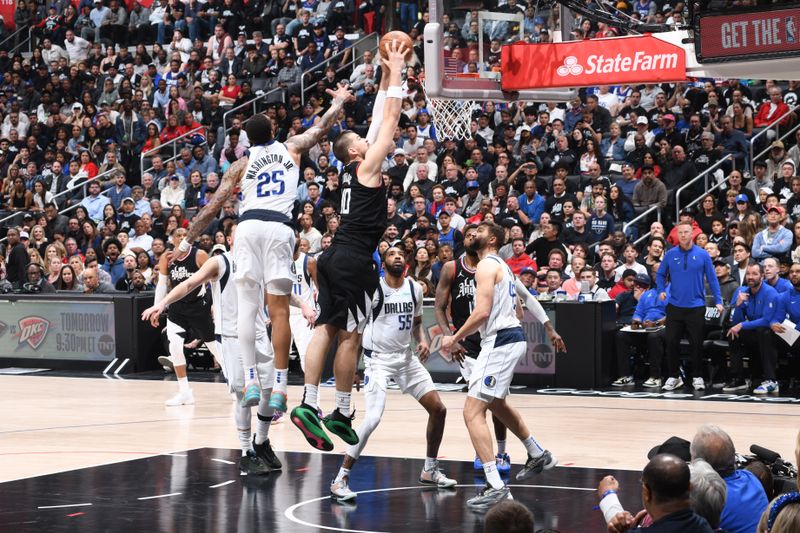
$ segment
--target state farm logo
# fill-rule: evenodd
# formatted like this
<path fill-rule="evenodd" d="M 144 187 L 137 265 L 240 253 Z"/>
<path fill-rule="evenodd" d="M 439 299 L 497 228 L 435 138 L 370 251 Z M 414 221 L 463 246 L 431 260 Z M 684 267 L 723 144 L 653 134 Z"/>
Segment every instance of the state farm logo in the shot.
<path fill-rule="evenodd" d="M 583 73 L 584 69 L 582 65 L 578 64 L 578 59 L 574 56 L 569 56 L 565 58 L 563 65 L 557 68 L 557 74 L 562 77 L 565 77 L 571 75 L 577 76 Z"/>
<path fill-rule="evenodd" d="M 36 316 L 31 316 L 20 319 L 18 322 L 19 330 L 18 334 L 19 338 L 18 344 L 22 344 L 26 342 L 31 348 L 35 350 L 42 344 L 45 339 L 50 326 L 50 322 L 43 318 Z"/>

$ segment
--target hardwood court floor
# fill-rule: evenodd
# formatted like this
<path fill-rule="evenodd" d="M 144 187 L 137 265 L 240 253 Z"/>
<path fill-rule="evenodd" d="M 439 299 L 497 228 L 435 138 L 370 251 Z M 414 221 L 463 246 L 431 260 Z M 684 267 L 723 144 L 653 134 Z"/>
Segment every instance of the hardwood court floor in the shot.
<path fill-rule="evenodd" d="M 193 383 L 196 405 L 166 408 L 162 401 L 176 391 L 175 382 L 33 376 L 0 376 L 0 444 L 0 482 L 146 457 L 169 452 L 199 448 L 239 448 L 232 418 L 233 403 L 225 385 L 217 383 Z M 647 450 L 674 434 L 690 440 L 698 424 L 715 423 L 730 433 L 739 452 L 746 453 L 753 442 L 772 449 L 793 462 L 800 405 L 729 402 L 531 395 L 512 395 L 512 403 L 520 410 L 540 443 L 558 456 L 560 464 L 609 470 L 639 470 L 645 465 Z M 372 436 L 364 455 L 410 458 L 424 458 L 426 414 L 412 399 L 390 390 L 382 424 Z M 472 460 L 473 453 L 461 415 L 464 393 L 441 393 L 449 412 L 440 455 L 449 460 Z M 273 425 L 270 435 L 275 450 L 306 452 L 313 451 L 289 421 Z M 515 466 L 521 463 L 525 453 L 520 443 L 510 435 L 509 452 Z M 323 408 L 332 408 L 333 389 L 321 388 Z M 302 393 L 300 387 L 289 387 L 289 405 L 295 405 Z M 354 393 L 357 423 L 362 415 L 363 401 L 361 393 Z M 336 441 L 336 454 L 344 450 L 342 442 Z"/>

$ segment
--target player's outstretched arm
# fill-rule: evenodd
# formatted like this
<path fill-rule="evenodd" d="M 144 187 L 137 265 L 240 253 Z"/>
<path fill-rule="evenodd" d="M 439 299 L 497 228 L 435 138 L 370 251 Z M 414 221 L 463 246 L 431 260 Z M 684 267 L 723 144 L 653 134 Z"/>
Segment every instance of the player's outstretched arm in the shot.
<path fill-rule="evenodd" d="M 538 300 L 533 296 L 519 279 L 515 279 L 515 285 L 518 296 L 522 301 L 525 306 L 533 315 L 535 319 L 542 323 L 551 342 L 557 354 L 558 353 L 566 353 L 566 347 L 562 338 L 555 330 L 548 316 Z"/>
<path fill-rule="evenodd" d="M 360 184 L 369 187 L 378 187 L 381 181 L 380 169 L 384 160 L 394 145 L 393 135 L 399 120 L 404 93 L 401 88 L 401 76 L 405 63 L 406 46 L 398 41 L 393 41 L 385 44 L 385 49 L 388 55 L 388 59 L 382 59 L 384 66 L 388 69 L 389 85 L 385 100 L 382 120 L 377 138 L 367 151 L 364 160 L 359 167 L 358 178 Z"/>
<path fill-rule="evenodd" d="M 232 195 L 234 190 L 239 183 L 246 169 L 248 162 L 248 158 L 244 157 L 235 161 L 225 173 L 216 192 L 208 204 L 199 210 L 193 219 L 189 227 L 186 235 L 176 251 L 176 255 L 175 260 L 180 260 L 188 254 L 191 248 L 191 244 L 197 239 L 203 230 L 207 227 L 220 211 L 225 201 L 229 199 Z"/>
<path fill-rule="evenodd" d="M 156 328 L 159 316 L 163 313 L 167 306 L 183 298 L 192 291 L 206 282 L 215 281 L 219 278 L 219 262 L 215 260 L 204 262 L 200 269 L 175 287 L 154 305 L 147 309 L 142 314 L 141 319 L 145 321 L 149 320 Z"/>
<path fill-rule="evenodd" d="M 328 89 L 327 91 L 333 98 L 330 106 L 317 123 L 301 134 L 290 137 L 285 143 L 285 145 L 291 156 L 299 162 L 300 156 L 319 143 L 323 136 L 326 135 L 335 122 L 344 105 L 356 97 L 346 88 L 340 87 L 335 91 Z"/>

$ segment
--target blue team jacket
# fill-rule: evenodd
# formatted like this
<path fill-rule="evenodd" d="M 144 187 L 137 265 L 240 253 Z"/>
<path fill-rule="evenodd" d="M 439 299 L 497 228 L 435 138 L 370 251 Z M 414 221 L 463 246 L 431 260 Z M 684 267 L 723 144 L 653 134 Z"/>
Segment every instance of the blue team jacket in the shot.
<path fill-rule="evenodd" d="M 679 246 L 674 247 L 667 251 L 657 273 L 657 288 L 659 292 L 664 292 L 668 276 L 671 289 L 667 302 L 675 307 L 689 308 L 705 307 L 705 299 L 704 276 L 708 281 L 717 304 L 722 304 L 720 289 L 711 259 L 707 252 L 695 244 L 688 250 L 684 250 Z"/>
<path fill-rule="evenodd" d="M 800 291 L 792 287 L 791 289 L 778 295 L 778 302 L 776 311 L 773 316 L 772 323 L 780 323 L 787 318 L 791 321 L 796 324 L 795 329 L 800 331 Z"/>
<path fill-rule="evenodd" d="M 659 297 L 660 293 L 657 289 L 650 289 L 641 295 L 633 315 L 633 320 L 642 322 L 649 321 L 655 322 L 664 318 L 666 313 L 666 307 L 669 299 L 670 287 L 668 284 L 666 290 L 668 298 L 662 301 Z"/>
<path fill-rule="evenodd" d="M 754 329 L 762 327 L 769 327 L 772 322 L 778 308 L 779 293 L 767 283 L 762 282 L 761 286 L 757 293 L 753 295 L 748 287 L 742 287 L 737 291 L 737 295 L 742 292 L 749 292 L 749 299 L 735 308 L 732 318 L 732 325 L 742 323 L 742 329 Z"/>

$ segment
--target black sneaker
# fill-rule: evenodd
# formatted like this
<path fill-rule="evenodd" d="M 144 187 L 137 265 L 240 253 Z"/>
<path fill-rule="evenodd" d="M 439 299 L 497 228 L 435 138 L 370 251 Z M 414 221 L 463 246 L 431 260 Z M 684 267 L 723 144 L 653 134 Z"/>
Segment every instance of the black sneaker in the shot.
<path fill-rule="evenodd" d="M 271 447 L 269 439 L 267 439 L 263 444 L 257 444 L 254 435 L 252 445 L 257 457 L 261 460 L 272 470 L 278 470 L 282 469 L 282 464 L 275 454 Z"/>
<path fill-rule="evenodd" d="M 240 458 L 239 468 L 242 475 L 261 475 L 268 474 L 271 470 L 269 466 L 259 457 L 256 454 L 253 450 L 249 450 L 246 455 Z"/>
<path fill-rule="evenodd" d="M 466 503 L 467 507 L 476 512 L 485 512 L 494 505 L 504 500 L 513 500 L 508 486 L 505 486 L 500 489 L 496 489 L 487 484 L 480 492 L 477 496 L 469 499 Z"/>
<path fill-rule="evenodd" d="M 733 378 L 725 384 L 721 391 L 726 392 L 733 392 L 746 390 L 748 388 L 746 381 L 742 378 Z"/>
<path fill-rule="evenodd" d="M 555 456 L 552 455 L 550 451 L 545 450 L 542 455 L 534 458 L 529 455 L 523 468 L 516 476 L 517 481 L 526 479 L 532 475 L 540 473 L 543 471 L 548 470 L 556 466 L 558 462 Z"/>
<path fill-rule="evenodd" d="M 336 408 L 332 413 L 324 418 L 323 421 L 324 426 L 332 433 L 340 438 L 349 445 L 354 445 L 358 443 L 359 439 L 356 433 L 352 428 L 352 422 L 355 412 L 349 417 L 345 416 Z"/>

